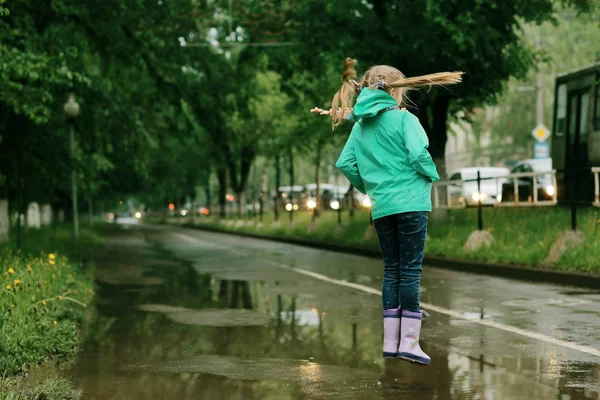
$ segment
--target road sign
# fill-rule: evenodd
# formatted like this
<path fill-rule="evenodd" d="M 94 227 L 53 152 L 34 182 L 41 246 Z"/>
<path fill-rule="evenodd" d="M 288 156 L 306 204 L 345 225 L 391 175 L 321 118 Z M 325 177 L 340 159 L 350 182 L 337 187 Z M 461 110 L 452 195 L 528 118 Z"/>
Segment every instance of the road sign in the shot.
<path fill-rule="evenodd" d="M 534 146 L 534 158 L 537 159 L 545 159 L 550 157 L 549 147 L 548 143 L 535 143 Z"/>
<path fill-rule="evenodd" d="M 531 134 L 539 143 L 542 143 L 546 141 L 550 136 L 550 132 L 546 126 L 542 124 L 540 124 L 534 128 Z"/>

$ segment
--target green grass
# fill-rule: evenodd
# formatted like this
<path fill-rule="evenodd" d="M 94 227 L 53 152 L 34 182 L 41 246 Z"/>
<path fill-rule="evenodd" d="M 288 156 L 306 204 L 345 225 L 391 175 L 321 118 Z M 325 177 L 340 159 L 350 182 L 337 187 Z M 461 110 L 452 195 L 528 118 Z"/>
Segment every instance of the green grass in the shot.
<path fill-rule="evenodd" d="M 441 221 L 430 219 L 428 231 L 429 239 L 426 246 L 426 255 L 496 263 L 516 264 L 561 270 L 600 273 L 600 209 L 582 208 L 577 211 L 578 227 L 585 235 L 586 240 L 582 245 L 568 249 L 557 263 L 544 266 L 544 261 L 554 244 L 561 234 L 570 229 L 570 210 L 560 207 L 540 207 L 536 208 L 483 208 L 483 227 L 494 236 L 495 241 L 490 247 L 471 252 L 463 249 L 469 236 L 477 227 L 477 209 L 449 210 L 447 219 Z M 285 213 L 280 217 L 280 225 L 273 225 L 273 215 L 265 215 L 262 227 L 255 225 L 233 226 L 234 220 L 228 223 L 219 222 L 216 218 L 197 218 L 196 223 L 227 230 L 288 237 L 305 238 L 327 242 L 362 246 L 378 249 L 378 243 L 375 235 L 366 234 L 369 223 L 369 214 L 365 211 L 358 211 L 353 219 L 344 211 L 341 226 L 337 225 L 337 214 L 333 212 L 323 213 L 316 224 L 312 224 L 310 214 L 306 212 L 295 212 L 294 224 L 289 225 L 289 214 Z M 189 219 L 174 219 L 169 222 L 190 222 Z"/>
<path fill-rule="evenodd" d="M 79 324 L 85 316 L 87 306 L 93 296 L 91 268 L 83 268 L 82 264 L 101 241 L 99 234 L 84 228 L 77 243 L 73 241 L 69 227 L 60 226 L 38 230 L 28 230 L 23 237 L 23 249 L 19 251 L 14 250 L 14 238 L 0 246 L 0 376 L 12 376 L 24 371 L 30 366 L 49 359 L 62 359 L 74 353 L 78 343 Z"/>
<path fill-rule="evenodd" d="M 33 386 L 24 385 L 19 379 L 13 379 L 0 380 L 0 400 L 75 400 L 81 398 L 81 392 L 75 389 L 73 383 L 69 380 L 58 378 L 48 378 Z"/>

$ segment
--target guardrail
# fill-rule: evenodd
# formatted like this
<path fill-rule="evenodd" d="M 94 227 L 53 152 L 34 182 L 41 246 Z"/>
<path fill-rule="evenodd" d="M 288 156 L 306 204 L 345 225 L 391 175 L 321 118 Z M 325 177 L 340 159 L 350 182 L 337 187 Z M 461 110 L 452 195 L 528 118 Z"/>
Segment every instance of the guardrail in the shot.
<path fill-rule="evenodd" d="M 599 178 L 600 172 L 600 167 L 593 167 L 591 170 L 594 176 L 594 183 L 595 187 L 594 196 L 595 194 L 593 205 L 596 207 L 600 207 L 600 176 Z"/>
<path fill-rule="evenodd" d="M 498 181 L 502 179 L 513 181 L 513 189 L 514 201 L 508 201 L 503 198 L 495 206 L 506 207 L 542 206 L 553 206 L 558 203 L 557 194 L 558 196 L 556 170 L 552 170 L 553 171 L 540 172 L 518 173 L 496 178 Z M 531 178 L 532 186 L 532 192 L 526 201 L 521 201 L 519 197 L 519 178 Z M 537 177 L 545 177 L 551 174 L 551 185 L 541 188 L 552 199 L 548 200 L 539 200 L 539 184 Z"/>
<path fill-rule="evenodd" d="M 470 203 L 475 207 L 482 203 L 485 205 L 490 205 L 506 207 L 543 206 L 553 206 L 557 204 L 557 185 L 556 170 L 551 171 L 519 173 L 495 177 L 480 177 L 476 179 L 438 181 L 433 186 L 433 202 L 434 208 L 443 209 L 455 209 L 466 208 Z M 519 179 L 523 180 L 525 178 L 530 178 L 532 183 L 531 192 L 526 202 L 519 199 Z M 551 175 L 551 185 L 541 189 L 545 191 L 547 196 L 551 196 L 549 200 L 540 199 L 539 193 L 540 189 L 540 184 L 537 178 Z M 503 198 L 503 185 L 513 180 L 513 201 Z M 494 193 L 481 193 L 481 182 L 492 180 L 495 182 L 495 189 Z M 476 192 L 472 193 L 465 193 L 463 187 L 466 182 L 478 182 L 478 188 Z M 445 187 L 445 201 L 441 201 L 441 196 L 440 189 Z M 469 196 L 476 196 L 471 203 L 467 198 Z M 456 187 L 455 193 L 452 193 L 451 187 Z M 459 192 L 458 199 L 456 192 Z"/>
<path fill-rule="evenodd" d="M 450 186 L 458 185 L 462 185 L 463 182 L 459 180 L 454 180 L 452 181 L 440 181 L 436 182 L 433 186 L 434 208 L 441 209 L 451 209 L 466 208 L 466 202 L 461 202 L 457 205 L 452 205 L 452 198 L 450 188 Z M 441 206 L 440 199 L 440 194 L 439 190 L 440 186 L 446 186 L 446 204 Z"/>
<path fill-rule="evenodd" d="M 564 200 L 564 204 L 570 204 L 571 214 L 571 227 L 572 231 L 577 231 L 577 206 L 585 204 L 600 207 L 600 167 L 587 167 L 567 170 L 538 172 L 519 173 L 503 176 L 482 178 L 478 170 L 477 179 L 446 181 L 436 182 L 433 189 L 433 199 L 434 207 L 440 209 L 464 208 L 469 205 L 466 197 L 471 193 L 465 193 L 464 182 L 477 182 L 477 191 L 473 193 L 471 205 L 477 207 L 478 219 L 478 229 L 483 231 L 483 208 L 482 197 L 487 205 L 506 207 L 524 207 L 547 206 L 556 206 L 558 202 L 557 172 L 563 172 L 571 176 L 572 183 L 569 188 L 569 200 Z M 574 197 L 577 190 L 577 179 L 572 180 L 575 172 L 592 172 L 594 180 L 594 202 L 578 202 Z M 488 193 L 486 198 L 481 190 L 481 182 L 495 180 L 495 193 Z M 541 188 L 549 200 L 540 200 L 540 186 L 539 177 L 551 175 L 551 184 Z M 509 201 L 502 197 L 506 194 L 502 187 L 512 180 L 512 194 L 514 198 Z M 521 201 L 519 196 L 520 184 L 525 183 L 525 187 L 531 185 L 526 201 Z M 461 195 L 458 206 L 454 201 L 450 187 L 455 186 L 454 198 L 457 190 Z M 440 200 L 440 187 L 446 187 L 446 195 L 445 204 Z"/>

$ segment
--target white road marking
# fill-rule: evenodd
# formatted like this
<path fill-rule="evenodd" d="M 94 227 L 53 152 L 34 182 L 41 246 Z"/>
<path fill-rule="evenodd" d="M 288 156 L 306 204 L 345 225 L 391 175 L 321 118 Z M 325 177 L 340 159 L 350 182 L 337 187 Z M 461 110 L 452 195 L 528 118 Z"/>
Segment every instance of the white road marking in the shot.
<path fill-rule="evenodd" d="M 455 318 L 467 321 L 518 335 L 552 344 L 584 353 L 595 356 L 600 357 L 600 349 L 598 349 L 551 337 L 543 334 L 488 320 L 482 320 L 476 317 L 434 305 L 422 302 L 421 305 L 425 308 Z M 327 276 L 319 273 L 279 263 L 275 261 L 267 259 L 267 262 L 272 265 L 317 279 L 322 281 L 376 295 L 381 296 L 380 290 L 359 284 L 336 279 Z M 238 255 L 247 257 L 251 254 L 241 252 L 228 247 L 215 244 L 195 237 L 182 234 L 176 234 L 174 235 L 186 241 L 196 243 L 200 242 L 214 248 L 223 249 Z"/>

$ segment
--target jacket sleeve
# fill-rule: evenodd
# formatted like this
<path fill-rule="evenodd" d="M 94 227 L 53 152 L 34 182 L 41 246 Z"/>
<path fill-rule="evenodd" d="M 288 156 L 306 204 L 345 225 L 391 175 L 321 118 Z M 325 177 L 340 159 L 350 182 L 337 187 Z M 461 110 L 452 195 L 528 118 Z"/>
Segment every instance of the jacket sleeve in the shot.
<path fill-rule="evenodd" d="M 347 141 L 337 162 L 336 163 L 336 167 L 340 169 L 354 187 L 362 193 L 366 195 L 366 190 L 359 171 L 355 155 L 354 145 L 355 137 L 355 131 L 354 128 Z"/>
<path fill-rule="evenodd" d="M 403 125 L 405 144 L 408 151 L 408 155 L 410 164 L 417 172 L 427 177 L 433 182 L 437 182 L 440 178 L 435 165 L 428 150 L 429 143 L 428 138 L 418 118 L 409 112 L 403 119 Z"/>

